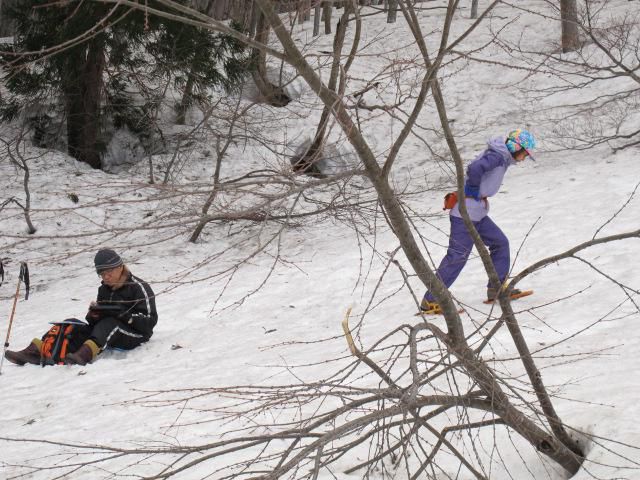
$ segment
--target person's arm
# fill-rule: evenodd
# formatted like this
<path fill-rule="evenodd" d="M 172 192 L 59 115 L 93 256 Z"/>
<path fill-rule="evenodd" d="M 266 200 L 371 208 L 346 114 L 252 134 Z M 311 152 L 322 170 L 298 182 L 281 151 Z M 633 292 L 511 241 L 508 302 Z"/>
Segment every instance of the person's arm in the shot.
<path fill-rule="evenodd" d="M 95 301 L 91 301 L 88 311 L 85 318 L 91 326 L 93 326 L 100 321 L 101 317 L 100 312 L 96 310 L 92 310 L 92 306 L 99 304 L 104 296 L 102 288 L 99 288 L 97 297 Z"/>
<path fill-rule="evenodd" d="M 136 330 L 145 333 L 150 334 L 157 321 L 158 316 L 156 310 L 154 294 L 149 285 L 138 280 L 133 280 L 133 297 L 134 303 L 120 316 L 121 320 L 129 325 Z"/>
<path fill-rule="evenodd" d="M 487 172 L 501 165 L 503 161 L 501 156 L 495 152 L 490 151 L 470 164 L 467 169 L 467 178 L 465 184 L 465 196 L 480 200 L 480 185 L 483 175 Z"/>

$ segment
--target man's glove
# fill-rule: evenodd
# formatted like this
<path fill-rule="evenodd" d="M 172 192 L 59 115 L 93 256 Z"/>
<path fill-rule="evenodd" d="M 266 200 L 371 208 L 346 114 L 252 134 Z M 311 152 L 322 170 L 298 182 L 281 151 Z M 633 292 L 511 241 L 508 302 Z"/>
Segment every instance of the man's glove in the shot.
<path fill-rule="evenodd" d="M 134 328 L 139 328 L 143 326 L 148 320 L 148 316 L 141 313 L 132 313 L 134 314 L 130 315 L 128 319 L 122 320 L 124 321 L 129 325 L 130 325 Z"/>
<path fill-rule="evenodd" d="M 480 197 L 479 186 L 477 186 L 465 185 L 464 192 L 466 197 L 468 197 L 472 198 L 476 200 L 480 200 Z"/>

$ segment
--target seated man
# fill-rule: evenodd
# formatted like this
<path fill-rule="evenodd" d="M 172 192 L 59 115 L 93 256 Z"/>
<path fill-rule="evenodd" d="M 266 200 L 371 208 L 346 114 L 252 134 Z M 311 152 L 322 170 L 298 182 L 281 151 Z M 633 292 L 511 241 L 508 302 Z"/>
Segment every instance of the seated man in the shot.
<path fill-rule="evenodd" d="M 72 343 L 81 346 L 74 352 L 66 355 L 65 363 L 84 365 L 93 361 L 100 352 L 109 346 L 126 350 L 132 349 L 149 340 L 158 319 L 155 303 L 155 296 L 150 286 L 145 282 L 131 273 L 118 254 L 110 249 L 102 249 L 97 252 L 94 260 L 96 271 L 103 281 L 98 291 L 97 300 L 92 302 L 86 317 L 89 325 L 79 327 Z M 5 359 L 22 366 L 26 363 L 39 364 L 42 344 L 41 339 L 34 339 L 28 347 L 20 351 L 6 351 Z"/>

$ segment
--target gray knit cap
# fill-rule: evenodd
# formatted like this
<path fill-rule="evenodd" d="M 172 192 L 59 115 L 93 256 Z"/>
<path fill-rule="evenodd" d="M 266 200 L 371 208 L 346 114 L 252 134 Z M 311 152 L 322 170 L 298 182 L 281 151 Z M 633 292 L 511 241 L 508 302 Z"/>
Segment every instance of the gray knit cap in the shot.
<path fill-rule="evenodd" d="M 123 265 L 123 262 L 121 258 L 114 250 L 110 249 L 101 249 L 96 253 L 94 260 L 95 267 L 98 274 L 103 272 L 117 267 Z"/>

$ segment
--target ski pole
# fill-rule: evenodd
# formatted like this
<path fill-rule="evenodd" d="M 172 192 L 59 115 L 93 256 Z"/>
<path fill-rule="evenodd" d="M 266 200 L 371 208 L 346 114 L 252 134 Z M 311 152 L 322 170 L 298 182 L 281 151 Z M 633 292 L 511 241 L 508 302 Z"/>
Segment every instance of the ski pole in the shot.
<path fill-rule="evenodd" d="M 13 322 L 20 290 L 20 285 L 22 281 L 25 285 L 25 300 L 27 300 L 29 295 L 29 273 L 27 264 L 25 262 L 21 262 L 20 271 L 19 275 L 11 313 L 7 332 L 4 345 L 4 349 L 2 357 L 0 359 L 0 373 L 1 375 L 2 367 L 4 362 L 5 354 L 9 346 L 9 340 Z"/>

